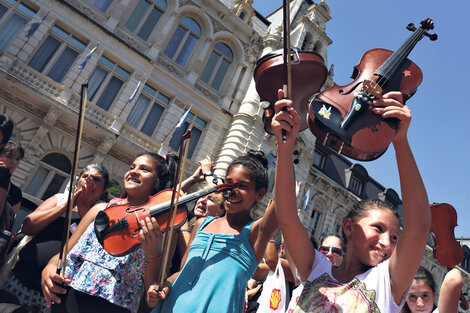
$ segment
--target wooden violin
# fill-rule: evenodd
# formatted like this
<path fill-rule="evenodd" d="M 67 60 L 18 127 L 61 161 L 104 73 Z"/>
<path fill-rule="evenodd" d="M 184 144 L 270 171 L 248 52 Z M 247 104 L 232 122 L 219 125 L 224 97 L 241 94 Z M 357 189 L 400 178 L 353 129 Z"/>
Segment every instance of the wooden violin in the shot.
<path fill-rule="evenodd" d="M 150 197 L 148 202 L 142 206 L 136 207 L 131 206 L 125 201 L 111 204 L 104 210 L 99 212 L 96 217 L 94 227 L 97 239 L 108 253 L 114 256 L 123 256 L 128 254 L 140 245 L 139 232 L 141 228 L 140 221 L 148 217 L 155 217 L 159 225 L 162 232 L 166 232 L 168 227 L 168 216 L 170 209 L 172 190 L 163 190 Z M 199 191 L 180 197 L 177 209 L 174 223 L 174 227 L 178 228 L 182 226 L 186 220 L 187 209 L 185 204 L 211 193 L 234 189 L 237 185 L 237 181 L 221 184 L 209 187 Z"/>
<path fill-rule="evenodd" d="M 317 53 L 310 51 L 303 51 L 293 48 L 289 56 L 292 63 L 292 90 L 289 99 L 293 100 L 294 107 L 301 119 L 300 131 L 307 129 L 308 101 L 312 95 L 318 92 L 325 81 L 327 76 L 327 69 L 321 56 Z M 282 50 L 278 50 L 267 54 L 260 58 L 256 63 L 254 74 L 254 80 L 256 85 L 256 89 L 260 97 L 260 100 L 269 102 L 269 105 L 264 108 L 263 117 L 264 128 L 267 133 L 273 134 L 271 126 L 271 121 L 274 114 L 274 104 L 278 99 L 278 90 L 283 84 L 283 67 L 284 63 Z"/>
<path fill-rule="evenodd" d="M 379 157 L 385 152 L 392 140 L 399 120 L 392 118 L 384 119 L 371 111 L 372 101 L 378 99 L 385 93 L 392 91 L 400 91 L 404 97 L 404 101 L 412 96 L 421 82 L 423 77 L 422 73 L 418 66 L 407 58 L 412 49 L 424 36 L 428 36 L 432 40 L 437 40 L 437 35 L 426 32 L 434 28 L 432 19 L 426 19 L 421 22 L 421 27 L 417 28 L 411 23 L 406 28 L 414 33 L 394 52 L 384 49 L 373 49 L 366 52 L 362 57 L 359 64 L 355 66 L 352 77 L 354 81 L 345 86 L 339 86 L 335 84 L 314 97 L 308 107 L 308 125 L 313 134 L 327 146 L 336 151 L 356 160 L 366 161 L 373 160 Z"/>
<path fill-rule="evenodd" d="M 273 134 L 271 124 L 274 113 L 274 104 L 278 99 L 278 90 L 282 87 L 284 93 L 284 97 L 293 101 L 293 106 L 299 115 L 301 120 L 299 131 L 304 131 L 307 127 L 307 109 L 308 101 L 313 94 L 319 91 L 326 79 L 327 71 L 323 58 L 317 53 L 310 51 L 299 51 L 299 49 L 291 48 L 290 37 L 290 1 L 283 0 L 283 50 L 274 51 L 261 57 L 256 63 L 254 74 L 254 79 L 259 96 L 261 101 L 268 103 L 264 108 L 263 117 L 264 128 L 267 133 Z M 285 131 L 283 131 L 283 141 L 285 136 Z"/>
<path fill-rule="evenodd" d="M 454 233 L 454 229 L 457 225 L 457 214 L 454 207 L 452 205 L 445 203 L 433 203 L 430 207 L 432 216 L 432 220 L 430 234 L 434 241 L 433 248 L 433 255 L 436 262 L 441 265 L 451 269 L 462 262 L 464 258 L 463 248 L 455 238 Z M 469 304 L 461 292 L 460 299 L 460 305 L 463 310 L 468 310 Z"/>

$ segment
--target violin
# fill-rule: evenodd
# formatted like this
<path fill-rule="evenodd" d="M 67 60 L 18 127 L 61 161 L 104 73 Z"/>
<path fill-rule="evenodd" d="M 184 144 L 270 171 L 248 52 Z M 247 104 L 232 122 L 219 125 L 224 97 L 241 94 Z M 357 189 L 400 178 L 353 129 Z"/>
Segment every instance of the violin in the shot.
<path fill-rule="evenodd" d="M 335 84 L 315 96 L 308 106 L 308 125 L 312 133 L 328 147 L 353 159 L 364 161 L 374 160 L 379 157 L 385 152 L 392 140 L 399 121 L 395 118 L 384 119 L 371 111 L 373 101 L 389 91 L 400 91 L 403 95 L 405 101 L 415 93 L 423 78 L 422 72 L 418 66 L 407 58 L 409 54 L 415 46 L 425 35 L 433 41 L 437 39 L 437 35 L 427 33 L 434 28 L 432 19 L 426 19 L 421 22 L 421 27 L 417 28 L 411 22 L 406 28 L 414 33 L 395 51 L 377 48 L 367 51 L 362 57 L 359 64 L 355 66 L 351 77 L 355 80 L 346 86 L 339 86 Z"/>
<path fill-rule="evenodd" d="M 96 217 L 94 227 L 97 239 L 106 251 L 113 256 L 124 256 L 130 253 L 140 245 L 139 233 L 141 228 L 140 221 L 148 217 L 155 217 L 163 234 L 167 230 L 169 225 L 168 220 L 171 202 L 172 190 L 162 190 L 153 196 L 149 197 L 149 201 L 141 206 L 135 207 L 128 204 L 127 201 L 123 201 L 108 205 L 105 210 L 99 212 Z M 182 226 L 186 220 L 187 212 L 187 208 L 185 204 L 204 196 L 214 192 L 220 192 L 236 188 L 238 182 L 234 182 L 221 184 L 209 187 L 199 191 L 181 197 L 180 196 L 173 227 L 178 228 Z"/>
<path fill-rule="evenodd" d="M 300 131 L 307 129 L 308 101 L 314 93 L 318 92 L 325 81 L 327 76 L 327 69 L 324 63 L 323 57 L 317 53 L 312 51 L 301 51 L 293 47 L 290 53 L 292 77 L 292 90 L 289 98 L 293 101 L 294 107 L 301 119 Z M 263 116 L 264 129 L 268 134 L 273 134 L 271 124 L 274 113 L 274 104 L 278 99 L 278 90 L 283 83 L 283 69 L 284 63 L 282 50 L 277 50 L 263 56 L 257 60 L 254 72 L 254 79 L 257 91 L 261 101 L 265 101 L 270 104 L 264 107 Z"/>
<path fill-rule="evenodd" d="M 459 242 L 455 238 L 454 233 L 454 229 L 457 225 L 457 214 L 454 207 L 452 205 L 445 203 L 434 203 L 430 205 L 432 218 L 430 234 L 434 241 L 433 248 L 433 256 L 437 263 L 450 269 L 454 268 L 458 264 L 462 263 L 464 256 L 463 250 Z M 468 310 L 469 304 L 461 292 L 460 299 L 460 305 L 463 310 Z"/>

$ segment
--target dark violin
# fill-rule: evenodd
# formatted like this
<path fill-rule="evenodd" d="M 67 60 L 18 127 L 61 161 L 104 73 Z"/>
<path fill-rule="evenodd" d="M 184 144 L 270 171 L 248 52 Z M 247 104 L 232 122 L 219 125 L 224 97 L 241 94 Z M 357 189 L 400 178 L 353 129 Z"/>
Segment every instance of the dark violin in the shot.
<path fill-rule="evenodd" d="M 434 241 L 433 250 L 433 256 L 437 263 L 450 269 L 461 263 L 464 259 L 464 255 L 462 247 L 459 242 L 455 239 L 454 233 L 454 229 L 457 225 L 457 214 L 454 207 L 452 205 L 445 203 L 434 203 L 429 207 L 431 208 L 432 220 L 430 233 Z M 463 310 L 468 310 L 469 305 L 462 292 L 460 298 L 460 305 Z"/>
<path fill-rule="evenodd" d="M 142 206 L 136 207 L 131 206 L 125 201 L 111 204 L 104 210 L 99 212 L 96 217 L 95 222 L 94 229 L 98 240 L 106 251 L 113 256 L 123 256 L 128 254 L 140 245 L 139 232 L 141 228 L 140 221 L 148 217 L 155 217 L 159 225 L 162 232 L 166 232 L 168 227 L 168 217 L 172 194 L 172 190 L 164 190 L 150 197 L 148 202 Z M 187 209 L 185 205 L 187 203 L 214 192 L 221 192 L 228 189 L 236 188 L 237 182 L 233 182 L 209 187 L 199 191 L 180 197 L 173 227 L 178 228 L 182 226 L 186 220 Z"/>
<path fill-rule="evenodd" d="M 431 210 L 432 220 L 430 233 L 434 240 L 433 253 L 435 260 L 441 265 L 449 268 L 453 268 L 462 262 L 464 258 L 463 250 L 459 242 L 455 238 L 454 233 L 454 229 L 457 225 L 457 215 L 454 207 L 446 203 L 435 203 L 430 206 Z"/>
<path fill-rule="evenodd" d="M 308 101 L 312 95 L 318 92 L 325 81 L 327 76 L 327 69 L 324 63 L 322 56 L 317 53 L 310 51 L 298 51 L 298 49 L 291 49 L 290 57 L 291 61 L 292 81 L 291 94 L 288 99 L 293 100 L 294 106 L 301 119 L 300 131 L 307 129 Z M 278 50 L 267 54 L 260 58 L 256 63 L 254 74 L 254 79 L 259 96 L 261 101 L 266 101 L 270 104 L 264 108 L 263 118 L 264 128 L 266 132 L 272 134 L 271 121 L 274 114 L 274 104 L 278 99 L 278 90 L 283 84 L 283 70 L 284 63 L 282 50 Z"/>
<path fill-rule="evenodd" d="M 427 19 L 421 22 L 421 27 L 417 28 L 411 23 L 406 28 L 414 33 L 394 52 L 384 49 L 373 49 L 366 52 L 362 57 L 359 64 L 355 66 L 352 77 L 354 81 L 345 86 L 334 85 L 315 96 L 309 105 L 308 125 L 313 134 L 326 145 L 336 151 L 356 160 L 366 161 L 373 160 L 379 157 L 385 152 L 392 140 L 398 123 L 397 119 L 391 118 L 385 119 L 375 114 L 370 110 L 373 100 L 378 99 L 385 93 L 392 91 L 400 91 L 406 100 L 412 96 L 421 82 L 423 77 L 422 73 L 418 66 L 407 58 L 412 49 L 424 36 L 428 36 L 432 40 L 437 40 L 437 35 L 426 32 L 434 28 L 432 19 Z"/>

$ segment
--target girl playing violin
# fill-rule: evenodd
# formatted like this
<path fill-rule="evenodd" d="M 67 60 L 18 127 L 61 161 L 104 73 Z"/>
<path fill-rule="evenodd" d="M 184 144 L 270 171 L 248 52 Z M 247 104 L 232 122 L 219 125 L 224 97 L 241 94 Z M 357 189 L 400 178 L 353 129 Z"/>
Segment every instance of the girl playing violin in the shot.
<path fill-rule="evenodd" d="M 237 313 L 243 312 L 246 284 L 255 271 L 269 240 L 278 228 L 273 207 L 269 207 L 263 217 L 253 222 L 250 212 L 264 196 L 268 187 L 267 160 L 262 151 L 250 151 L 245 155 L 234 159 L 227 169 L 226 183 L 237 181 L 237 186 L 225 195 L 224 205 L 226 213 L 223 217 L 211 216 L 197 221 L 191 234 L 190 245 L 183 259 L 184 266 L 180 272 L 170 276 L 162 291 L 158 291 L 155 284 L 147 291 L 147 300 L 150 306 L 155 306 L 161 299 L 165 300 L 151 312 L 169 312 L 216 313 L 224 312 Z"/>
<path fill-rule="evenodd" d="M 155 219 L 151 218 L 141 222 L 142 229 L 139 235 L 143 245 L 124 257 L 114 257 L 106 252 L 96 238 L 94 227 L 94 219 L 98 212 L 106 208 L 106 203 L 94 205 L 82 219 L 69 241 L 64 279 L 56 273 L 58 259 L 58 255 L 54 256 L 42 272 L 42 288 L 48 307 L 52 301 L 59 304 L 54 305 L 54 312 L 137 312 L 144 290 L 150 283 L 148 276 L 153 275 L 160 262 L 162 234 Z M 148 202 L 150 196 L 163 189 L 170 188 L 173 181 L 174 171 L 169 170 L 174 167 L 175 160 L 151 153 L 144 153 L 136 158 L 124 176 L 124 198 L 112 200 L 110 203 L 125 201 L 132 206 L 142 205 Z M 70 287 L 64 299 L 59 298 L 58 294 L 65 294 L 66 290 L 58 286 L 57 283 L 64 283 Z"/>
<path fill-rule="evenodd" d="M 346 252 L 341 266 L 333 267 L 326 257 L 314 249 L 303 226 L 298 217 L 295 194 L 295 181 L 292 156 L 300 123 L 299 115 L 292 107 L 292 100 L 280 100 L 275 104 L 276 113 L 272 122 L 277 142 L 277 157 L 275 195 L 276 201 L 276 213 L 282 233 L 301 280 L 306 284 L 294 312 L 340 311 L 345 312 L 399 312 L 407 297 L 407 293 L 424 253 L 431 222 L 431 217 L 426 192 L 406 136 L 411 117 L 408 107 L 403 105 L 401 92 L 388 92 L 382 99 L 374 101 L 373 112 L 385 118 L 391 117 L 398 118 L 400 122 L 393 140 L 401 184 L 405 222 L 399 241 L 399 219 L 393 210 L 381 201 L 363 201 L 355 205 L 343 221 L 343 235 L 346 245 Z M 286 134 L 286 141 L 282 140 L 282 129 Z M 278 96 L 282 99 L 284 93 L 279 89 Z"/>

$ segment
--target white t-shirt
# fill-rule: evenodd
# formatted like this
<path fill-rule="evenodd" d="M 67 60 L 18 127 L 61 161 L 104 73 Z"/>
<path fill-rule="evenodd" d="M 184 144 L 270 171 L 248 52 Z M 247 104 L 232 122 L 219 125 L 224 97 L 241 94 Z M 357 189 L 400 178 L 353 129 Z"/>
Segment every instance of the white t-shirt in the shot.
<path fill-rule="evenodd" d="M 405 294 L 399 305 L 395 304 L 391 291 L 389 268 L 389 261 L 387 260 L 372 268 L 367 271 L 356 276 L 353 280 L 346 284 L 342 284 L 332 277 L 332 264 L 327 258 L 317 251 L 315 251 L 315 261 L 307 282 L 304 282 L 304 287 L 294 313 L 341 312 L 345 313 L 349 312 L 366 313 L 364 312 L 398 313 L 406 300 L 409 289 Z"/>
<path fill-rule="evenodd" d="M 303 282 L 302 284 L 301 282 L 293 291 L 291 297 L 286 313 L 293 313 L 299 299 L 304 286 Z"/>

